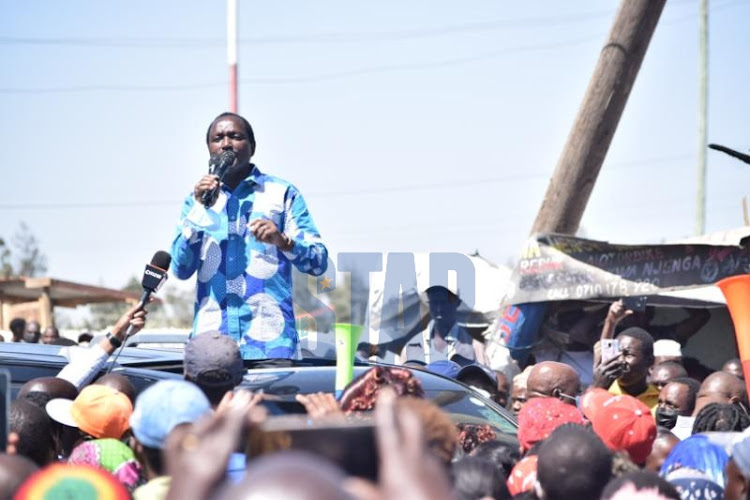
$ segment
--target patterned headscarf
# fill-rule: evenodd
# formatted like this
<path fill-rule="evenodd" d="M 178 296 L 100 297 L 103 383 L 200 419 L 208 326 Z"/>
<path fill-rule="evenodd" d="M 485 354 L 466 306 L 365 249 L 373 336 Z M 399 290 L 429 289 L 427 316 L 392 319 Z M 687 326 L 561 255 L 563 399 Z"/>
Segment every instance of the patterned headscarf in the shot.
<path fill-rule="evenodd" d="M 108 471 L 124 485 L 128 490 L 132 491 L 143 482 L 141 476 L 141 469 L 131 449 L 120 441 L 115 439 L 108 438 L 88 441 L 77 446 L 72 452 L 69 459 L 69 464 L 79 464 L 95 466 Z"/>

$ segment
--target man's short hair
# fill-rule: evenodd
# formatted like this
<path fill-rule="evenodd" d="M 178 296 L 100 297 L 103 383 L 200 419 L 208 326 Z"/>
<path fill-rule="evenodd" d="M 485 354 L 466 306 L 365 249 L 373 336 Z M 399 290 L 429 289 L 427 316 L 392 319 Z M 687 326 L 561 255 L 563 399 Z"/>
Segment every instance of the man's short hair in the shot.
<path fill-rule="evenodd" d="M 51 422 L 45 411 L 32 402 L 24 399 L 18 399 L 10 405 L 10 430 L 18 434 L 19 440 L 17 447 L 18 454 L 25 456 L 41 467 L 50 462 L 53 457 L 52 452 Z"/>
<path fill-rule="evenodd" d="M 248 140 L 252 145 L 253 153 L 255 152 L 256 148 L 256 143 L 253 129 L 249 122 L 243 117 L 235 113 L 229 112 L 224 112 L 217 116 L 210 124 L 207 130 L 206 135 L 206 143 L 209 144 L 210 140 L 210 131 L 213 125 L 220 119 L 230 117 L 235 118 L 239 120 L 243 123 L 246 133 Z"/>
<path fill-rule="evenodd" d="M 537 477 L 547 500 L 579 499 L 584 500 L 598 500 L 604 488 L 610 479 L 612 466 L 612 454 L 598 437 L 592 432 L 579 425 L 565 425 L 557 429 L 541 444 L 538 454 L 538 468 Z"/>
<path fill-rule="evenodd" d="M 655 490 L 662 498 L 678 500 L 681 498 L 677 490 L 667 481 L 654 472 L 643 470 L 638 471 L 630 472 L 612 480 L 606 487 L 602 495 L 602 499 L 608 500 L 616 495 L 621 489 L 626 488 L 628 484 L 633 489 L 627 493 L 634 494 L 639 491 L 646 490 Z"/>
<path fill-rule="evenodd" d="M 645 330 L 639 327 L 632 327 L 624 330 L 617 335 L 617 339 L 625 335 L 640 341 L 642 346 L 642 351 L 647 357 L 654 358 L 654 351 L 653 347 L 654 343 L 653 337 Z"/>
<path fill-rule="evenodd" d="M 673 383 L 681 384 L 687 387 L 688 391 L 688 398 L 691 403 L 689 409 L 692 415 L 694 408 L 698 393 L 700 389 L 700 382 L 690 377 L 678 377 L 673 379 L 668 382 Z"/>
<path fill-rule="evenodd" d="M 24 330 L 25 332 L 26 323 L 25 319 L 21 318 L 15 318 L 10 321 L 9 328 L 16 336 L 23 334 Z"/>

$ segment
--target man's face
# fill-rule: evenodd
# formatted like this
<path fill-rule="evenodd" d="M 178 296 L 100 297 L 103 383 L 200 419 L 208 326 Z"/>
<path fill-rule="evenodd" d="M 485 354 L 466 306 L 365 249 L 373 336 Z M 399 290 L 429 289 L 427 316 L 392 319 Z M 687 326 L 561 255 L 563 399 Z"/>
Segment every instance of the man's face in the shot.
<path fill-rule="evenodd" d="M 675 369 L 674 369 L 669 366 L 657 366 L 652 370 L 650 377 L 650 383 L 660 390 L 666 386 L 669 382 L 678 376 Z"/>
<path fill-rule="evenodd" d="M 660 391 L 658 399 L 658 409 L 663 410 L 677 410 L 681 416 L 691 416 L 691 407 L 692 405 L 689 396 L 689 391 L 686 385 L 679 383 L 668 383 Z"/>
<path fill-rule="evenodd" d="M 56 327 L 50 326 L 45 329 L 42 335 L 42 343 L 46 344 L 50 344 L 54 341 L 59 338 L 59 333 Z"/>
<path fill-rule="evenodd" d="M 627 386 L 639 382 L 647 377 L 649 368 L 653 360 L 652 357 L 647 357 L 643 351 L 642 342 L 638 339 L 626 335 L 622 335 L 618 338 L 623 358 L 628 366 L 628 371 L 618 379 L 620 383 Z"/>
<path fill-rule="evenodd" d="M 23 337 L 25 342 L 30 343 L 35 343 L 39 342 L 40 334 L 40 324 L 34 321 L 32 321 L 27 323 L 25 332 Z"/>
<path fill-rule="evenodd" d="M 431 317 L 439 327 L 442 333 L 445 333 L 452 328 L 456 321 L 456 313 L 459 303 L 459 299 L 452 293 L 448 290 L 442 287 L 434 287 L 427 291 L 429 311 Z"/>
<path fill-rule="evenodd" d="M 527 400 L 527 391 L 525 386 L 514 384 L 513 387 L 511 397 L 512 406 L 511 407 L 512 412 L 517 416 L 520 411 Z"/>
<path fill-rule="evenodd" d="M 496 371 L 498 382 L 497 391 L 497 395 L 495 400 L 498 404 L 504 408 L 507 408 L 508 401 L 510 393 L 510 383 L 508 379 L 503 372 Z"/>
<path fill-rule="evenodd" d="M 211 155 L 215 155 L 229 150 L 233 151 L 237 156 L 235 161 L 228 171 L 243 168 L 249 163 L 254 151 L 246 130 L 242 121 L 235 117 L 230 116 L 223 117 L 214 122 L 210 129 L 209 133 L 208 150 Z"/>

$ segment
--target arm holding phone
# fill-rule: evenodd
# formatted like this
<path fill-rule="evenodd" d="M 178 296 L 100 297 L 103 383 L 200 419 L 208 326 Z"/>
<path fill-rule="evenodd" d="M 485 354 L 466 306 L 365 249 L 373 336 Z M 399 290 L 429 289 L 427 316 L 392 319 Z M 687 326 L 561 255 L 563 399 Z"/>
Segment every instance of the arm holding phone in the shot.
<path fill-rule="evenodd" d="M 628 315 L 633 314 L 632 310 L 628 309 L 623 298 L 612 303 L 606 316 L 599 343 L 601 351 L 601 355 L 599 360 L 595 362 L 593 386 L 608 389 L 614 381 L 622 375 L 628 366 L 625 362 L 619 350 L 619 345 L 614 338 L 615 329 L 618 323 Z"/>

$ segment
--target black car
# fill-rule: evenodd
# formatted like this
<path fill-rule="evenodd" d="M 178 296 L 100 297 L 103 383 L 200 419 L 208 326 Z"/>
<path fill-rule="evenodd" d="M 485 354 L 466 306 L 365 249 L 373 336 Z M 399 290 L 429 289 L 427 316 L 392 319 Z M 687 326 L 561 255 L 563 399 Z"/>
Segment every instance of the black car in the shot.
<path fill-rule="evenodd" d="M 316 358 L 298 360 L 284 360 L 278 359 L 246 361 L 247 372 L 241 384 L 242 388 L 273 395 L 270 401 L 265 402 L 272 414 L 302 413 L 305 409 L 293 399 L 296 394 L 320 392 L 333 393 L 335 380 L 335 360 Z M 468 387 L 453 380 L 426 371 L 412 370 L 419 379 L 427 397 L 447 412 L 456 423 L 488 424 L 495 429 L 498 439 L 516 444 L 517 425 L 512 415 L 492 401 Z M 22 385 L 33 378 L 56 375 L 69 361 L 63 354 L 82 347 L 70 348 L 44 344 L 0 343 L 0 367 L 8 370 L 11 375 L 11 397 L 14 398 Z M 124 347 L 113 366 L 111 358 L 107 368 L 112 367 L 112 371 L 127 376 L 139 392 L 158 380 L 170 378 L 182 379 L 183 367 L 183 357 L 180 349 L 159 349 Z M 367 370 L 372 364 L 357 363 L 354 371 L 355 377 Z"/>

